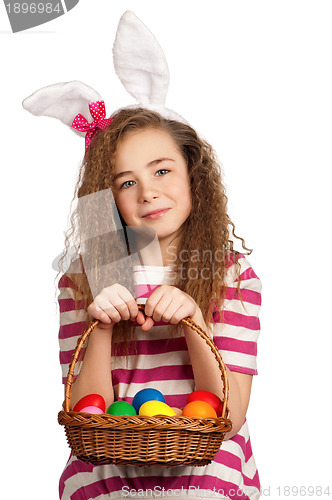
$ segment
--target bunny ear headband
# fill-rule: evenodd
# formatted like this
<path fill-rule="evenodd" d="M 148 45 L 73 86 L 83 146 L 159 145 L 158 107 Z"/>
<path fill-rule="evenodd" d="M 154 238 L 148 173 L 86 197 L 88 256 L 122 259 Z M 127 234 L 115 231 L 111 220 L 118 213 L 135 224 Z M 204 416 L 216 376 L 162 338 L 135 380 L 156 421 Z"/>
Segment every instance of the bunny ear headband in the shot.
<path fill-rule="evenodd" d="M 141 107 L 157 112 L 165 118 L 187 123 L 180 115 L 165 107 L 165 103 L 169 82 L 169 73 L 167 63 L 163 51 L 154 36 L 132 11 L 126 11 L 120 19 L 113 47 L 113 59 L 115 70 L 120 80 L 128 92 L 137 100 L 138 104 L 130 107 Z M 34 115 L 54 117 L 73 129 L 77 134 L 85 136 L 85 148 L 87 148 L 93 136 L 97 133 L 98 129 L 105 129 L 111 122 L 118 109 L 110 118 L 106 118 L 105 103 L 97 91 L 78 80 L 46 86 L 25 99 L 22 104 L 25 109 Z"/>

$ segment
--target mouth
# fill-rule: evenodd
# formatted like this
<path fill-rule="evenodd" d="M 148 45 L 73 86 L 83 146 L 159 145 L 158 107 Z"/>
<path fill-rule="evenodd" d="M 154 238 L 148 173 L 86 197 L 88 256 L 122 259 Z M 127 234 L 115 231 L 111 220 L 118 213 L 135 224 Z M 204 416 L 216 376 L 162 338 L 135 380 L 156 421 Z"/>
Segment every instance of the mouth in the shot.
<path fill-rule="evenodd" d="M 143 216 L 141 217 L 144 219 L 157 219 L 162 217 L 171 209 L 169 208 L 164 208 L 166 209 L 161 209 L 153 211 L 150 212 Z"/>

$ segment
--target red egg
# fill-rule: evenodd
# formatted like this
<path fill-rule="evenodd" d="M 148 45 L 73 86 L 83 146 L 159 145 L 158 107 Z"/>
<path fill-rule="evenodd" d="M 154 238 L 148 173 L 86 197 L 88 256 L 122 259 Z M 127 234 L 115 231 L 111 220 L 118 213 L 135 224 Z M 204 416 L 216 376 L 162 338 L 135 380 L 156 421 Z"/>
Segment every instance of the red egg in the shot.
<path fill-rule="evenodd" d="M 104 413 L 106 409 L 105 399 L 101 395 L 97 394 L 89 394 L 80 399 L 76 404 L 73 409 L 73 411 L 78 412 L 80 412 L 83 408 L 93 406 L 91 407 L 96 407 L 100 408 Z"/>
<path fill-rule="evenodd" d="M 181 416 L 192 417 L 208 418 L 210 417 L 214 418 L 218 417 L 213 407 L 204 401 L 195 400 L 187 404 L 184 408 Z"/>
<path fill-rule="evenodd" d="M 193 401 L 204 401 L 213 407 L 218 417 L 221 415 L 223 406 L 222 402 L 220 398 L 214 394 L 208 391 L 201 390 L 197 390 L 188 395 L 187 399 L 187 403 L 189 403 Z"/>

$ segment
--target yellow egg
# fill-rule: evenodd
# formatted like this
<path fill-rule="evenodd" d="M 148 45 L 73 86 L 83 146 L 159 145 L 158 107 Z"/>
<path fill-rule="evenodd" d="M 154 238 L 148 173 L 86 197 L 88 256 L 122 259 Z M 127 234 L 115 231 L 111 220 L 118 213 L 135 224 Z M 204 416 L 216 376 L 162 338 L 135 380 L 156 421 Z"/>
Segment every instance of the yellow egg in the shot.
<path fill-rule="evenodd" d="M 140 409 L 139 410 L 139 415 L 149 416 L 162 415 L 172 416 L 176 416 L 176 414 L 173 409 L 166 404 L 160 401 L 150 400 L 141 405 Z"/>

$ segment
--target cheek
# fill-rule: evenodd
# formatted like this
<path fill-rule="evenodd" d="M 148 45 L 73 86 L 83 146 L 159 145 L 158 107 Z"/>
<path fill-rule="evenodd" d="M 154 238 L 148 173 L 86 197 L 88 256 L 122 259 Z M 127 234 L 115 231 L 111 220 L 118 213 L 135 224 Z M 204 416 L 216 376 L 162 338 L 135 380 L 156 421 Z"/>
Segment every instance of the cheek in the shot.
<path fill-rule="evenodd" d="M 185 205 L 186 213 L 187 217 L 188 217 L 191 211 L 192 207 L 191 193 L 188 193 L 188 197 L 186 198 L 185 203 L 186 207 Z"/>
<path fill-rule="evenodd" d="M 129 216 L 132 212 L 132 208 L 131 205 L 130 200 L 125 198 L 126 197 L 119 196 L 115 198 L 115 200 L 116 204 L 121 215 L 127 224 L 127 220 Z"/>
<path fill-rule="evenodd" d="M 182 188 L 180 188 L 180 183 L 178 186 L 178 191 L 177 195 L 179 200 L 181 200 L 181 203 L 183 208 L 187 213 L 188 216 L 190 212 L 192 207 L 192 197 L 190 187 L 188 183 L 187 182 L 185 187 L 184 188 L 182 183 Z"/>

